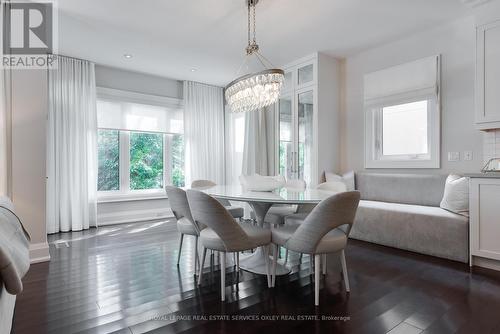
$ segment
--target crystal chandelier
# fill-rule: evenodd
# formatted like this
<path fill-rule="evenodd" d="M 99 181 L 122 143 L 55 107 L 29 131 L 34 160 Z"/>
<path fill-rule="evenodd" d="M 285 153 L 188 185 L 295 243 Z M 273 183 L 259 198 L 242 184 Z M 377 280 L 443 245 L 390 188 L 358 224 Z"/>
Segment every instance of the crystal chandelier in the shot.
<path fill-rule="evenodd" d="M 260 54 L 258 45 L 256 41 L 255 7 L 259 0 L 246 0 L 248 8 L 248 44 L 246 48 L 246 57 L 237 75 L 239 74 L 246 62 L 248 65 L 249 58 L 255 57 L 258 63 L 263 66 L 264 70 L 240 76 L 225 87 L 225 98 L 232 112 L 244 112 L 256 110 L 270 105 L 274 103 L 278 100 L 284 80 L 284 71 L 280 69 L 275 69 L 271 63 L 266 58 Z M 251 40 L 251 15 L 253 18 L 253 40 Z"/>

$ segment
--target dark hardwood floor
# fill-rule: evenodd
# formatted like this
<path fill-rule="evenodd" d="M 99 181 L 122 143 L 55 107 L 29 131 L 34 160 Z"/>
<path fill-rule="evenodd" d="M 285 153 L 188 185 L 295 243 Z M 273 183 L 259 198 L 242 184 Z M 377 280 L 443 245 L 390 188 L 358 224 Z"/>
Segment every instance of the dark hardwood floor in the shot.
<path fill-rule="evenodd" d="M 328 276 L 321 282 L 320 307 L 314 307 L 313 285 L 309 273 L 309 258 L 304 256 L 302 265 L 298 265 L 298 256 L 293 257 L 293 274 L 278 278 L 274 289 L 268 289 L 265 277 L 245 272 L 237 273 L 230 267 L 226 280 L 226 303 L 220 301 L 220 278 L 217 264 L 210 270 L 209 260 L 201 289 L 195 285 L 191 260 L 192 238 L 186 236 L 180 267 L 176 266 L 179 238 L 174 221 L 156 223 L 140 223 L 116 226 L 109 226 L 78 233 L 67 233 L 49 236 L 51 262 L 33 265 L 24 280 L 24 292 L 18 296 L 12 333 L 134 333 L 296 333 L 500 333 L 500 277 L 487 270 L 471 273 L 467 265 L 351 240 L 346 253 L 351 285 L 351 294 L 346 294 L 342 285 L 338 258 L 330 255 L 328 263 Z"/>

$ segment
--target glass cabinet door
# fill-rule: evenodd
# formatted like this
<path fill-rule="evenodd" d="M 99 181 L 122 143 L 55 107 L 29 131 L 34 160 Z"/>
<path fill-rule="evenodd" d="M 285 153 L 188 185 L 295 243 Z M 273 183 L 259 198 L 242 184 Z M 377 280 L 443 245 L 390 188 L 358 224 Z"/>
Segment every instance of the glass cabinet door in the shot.
<path fill-rule="evenodd" d="M 278 157 L 277 172 L 287 179 L 303 179 L 309 187 L 316 178 L 315 160 L 316 154 L 313 132 L 316 106 L 314 105 L 315 91 L 316 62 L 312 61 L 308 61 L 288 69 L 285 73 L 285 78 L 283 87 L 281 91 L 281 96 L 275 110 L 278 115 L 276 119 L 279 129 L 275 139 L 279 142 L 276 153 Z"/>
<path fill-rule="evenodd" d="M 293 87 L 293 72 L 286 72 L 284 76 L 284 82 L 281 91 L 285 93 L 291 91 Z"/>
<path fill-rule="evenodd" d="M 314 95 L 312 90 L 297 94 L 298 96 L 298 150 L 296 166 L 298 166 L 297 170 L 298 174 L 297 177 L 306 181 L 307 184 L 311 184 L 312 178 L 312 167 L 313 159 L 312 155 L 313 151 L 313 126 L 314 104 L 313 100 Z"/>
<path fill-rule="evenodd" d="M 297 82 L 298 86 L 301 86 L 305 84 L 313 82 L 314 78 L 314 65 L 312 64 L 308 64 L 298 69 L 298 77 Z"/>
<path fill-rule="evenodd" d="M 293 143 L 293 127 L 292 104 L 292 97 L 287 96 L 279 98 L 279 170 L 279 174 L 289 179 L 293 178 L 293 154 L 294 150 Z"/>

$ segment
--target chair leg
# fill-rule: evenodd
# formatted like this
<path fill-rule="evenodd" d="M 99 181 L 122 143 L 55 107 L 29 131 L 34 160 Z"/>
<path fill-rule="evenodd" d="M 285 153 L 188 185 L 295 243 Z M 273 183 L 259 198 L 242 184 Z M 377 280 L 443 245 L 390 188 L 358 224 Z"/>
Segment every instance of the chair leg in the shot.
<path fill-rule="evenodd" d="M 312 254 L 309 255 L 310 260 L 309 273 L 310 276 L 313 275 L 313 268 L 314 262 L 314 258 Z"/>
<path fill-rule="evenodd" d="M 179 249 L 178 254 L 177 266 L 179 265 L 180 261 L 181 254 L 183 241 L 184 237 L 184 234 L 181 234 L 180 241 Z"/>
<path fill-rule="evenodd" d="M 205 248 L 203 248 L 202 260 L 201 261 L 199 270 L 198 281 L 198 285 L 201 285 L 203 272 L 203 269 L 206 257 L 207 251 L 207 249 Z"/>
<path fill-rule="evenodd" d="M 194 262 L 195 266 L 194 271 L 194 275 L 196 275 L 198 271 L 199 267 L 199 263 L 198 246 L 198 236 L 195 237 L 194 251 L 194 255 L 195 257 Z"/>
<path fill-rule="evenodd" d="M 279 246 L 277 245 L 273 245 L 270 247 L 273 247 L 273 254 L 272 273 L 272 279 L 271 286 L 274 287 L 275 285 L 276 275 L 276 271 L 278 256 L 278 252 Z"/>
<path fill-rule="evenodd" d="M 225 301 L 225 281 L 226 253 L 224 252 L 219 252 L 221 269 L 221 301 Z"/>
<path fill-rule="evenodd" d="M 264 249 L 265 258 L 266 270 L 268 284 L 268 288 L 272 287 L 271 286 L 270 265 L 269 267 L 269 245 L 263 247 Z"/>
<path fill-rule="evenodd" d="M 289 252 L 287 248 L 285 248 L 285 256 L 284 265 L 286 266 L 288 259 Z"/>
<path fill-rule="evenodd" d="M 321 263 L 320 265 L 321 259 L 321 255 L 318 254 L 314 256 L 315 268 L 315 280 L 314 278 L 315 284 L 315 305 L 318 306 L 319 304 L 319 298 L 320 278 L 320 269 Z"/>
<path fill-rule="evenodd" d="M 322 257 L 322 274 L 325 275 L 326 275 L 327 271 L 327 254 L 323 254 Z"/>
<path fill-rule="evenodd" d="M 237 272 L 240 272 L 240 255 L 238 251 L 236 254 L 236 268 Z"/>
<path fill-rule="evenodd" d="M 299 258 L 299 264 L 302 264 L 303 253 L 300 253 Z"/>
<path fill-rule="evenodd" d="M 345 255 L 345 250 L 342 250 L 341 253 L 341 259 L 342 269 L 344 280 L 345 287 L 347 292 L 350 292 L 350 287 L 348 275 L 346 262 Z"/>

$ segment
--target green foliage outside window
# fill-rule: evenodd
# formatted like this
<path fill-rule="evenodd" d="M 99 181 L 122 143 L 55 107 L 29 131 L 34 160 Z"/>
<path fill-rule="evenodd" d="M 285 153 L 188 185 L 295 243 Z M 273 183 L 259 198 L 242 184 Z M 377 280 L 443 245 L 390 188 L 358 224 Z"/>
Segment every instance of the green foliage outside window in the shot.
<path fill-rule="evenodd" d="M 168 135 L 152 133 L 134 132 L 130 132 L 130 190 L 159 189 L 163 188 L 164 172 L 164 137 L 168 144 L 169 164 L 170 183 L 175 186 L 181 187 L 185 186 L 185 182 L 184 167 L 185 163 L 184 153 L 184 138 L 182 134 Z M 98 191 L 115 191 L 120 190 L 120 130 L 112 130 L 98 129 Z"/>
<path fill-rule="evenodd" d="M 172 185 L 179 187 L 185 187 L 184 162 L 184 140 L 183 135 L 172 135 L 171 156 L 171 181 Z"/>
<path fill-rule="evenodd" d="M 119 166 L 119 130 L 98 130 L 98 191 L 104 191 L 119 190 L 120 183 Z"/>
<path fill-rule="evenodd" d="M 153 189 L 163 188 L 163 134 L 131 132 L 130 135 L 130 190 Z"/>

